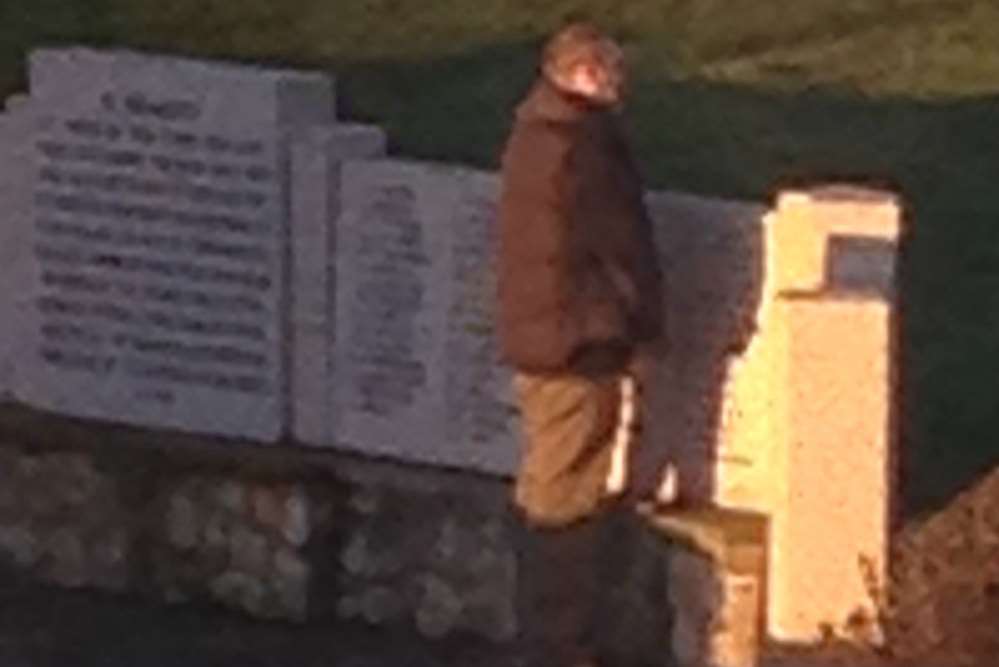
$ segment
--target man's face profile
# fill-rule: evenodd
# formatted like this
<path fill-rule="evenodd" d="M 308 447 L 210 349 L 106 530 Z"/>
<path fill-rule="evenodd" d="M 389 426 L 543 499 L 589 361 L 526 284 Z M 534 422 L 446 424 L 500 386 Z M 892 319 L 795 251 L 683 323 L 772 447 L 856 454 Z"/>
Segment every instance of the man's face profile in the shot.
<path fill-rule="evenodd" d="M 601 64 L 587 61 L 580 61 L 572 66 L 566 78 L 566 86 L 568 90 L 584 97 L 593 102 L 602 106 L 616 106 L 621 103 L 623 94 L 622 75 Z"/>
<path fill-rule="evenodd" d="M 562 90 L 583 97 L 597 106 L 612 107 L 621 104 L 624 93 L 625 69 L 621 49 L 616 43 L 589 24 L 574 24 L 557 33 L 552 37 L 545 51 L 543 68 L 548 79 Z"/>

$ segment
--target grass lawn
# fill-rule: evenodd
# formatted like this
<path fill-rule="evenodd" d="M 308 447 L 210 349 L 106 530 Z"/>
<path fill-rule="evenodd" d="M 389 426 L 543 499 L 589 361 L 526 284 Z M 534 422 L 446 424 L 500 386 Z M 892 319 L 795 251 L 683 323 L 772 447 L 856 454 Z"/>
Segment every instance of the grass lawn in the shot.
<path fill-rule="evenodd" d="M 394 152 L 492 167 L 513 105 L 531 80 L 538 39 L 567 16 L 589 16 L 609 27 L 623 41 L 636 70 L 630 123 L 650 185 L 724 196 L 766 198 L 786 178 L 842 177 L 894 182 L 909 204 L 914 227 L 903 276 L 906 311 L 904 346 L 905 440 L 910 469 L 904 489 L 910 513 L 933 507 L 999 459 L 999 192 L 993 183 L 999 164 L 999 6 L 989 0 L 537 0 L 33 0 L 8 0 L 0 5 L 0 95 L 23 88 L 23 55 L 32 46 L 73 42 L 124 46 L 325 68 L 338 75 L 341 116 L 376 122 L 388 128 Z"/>

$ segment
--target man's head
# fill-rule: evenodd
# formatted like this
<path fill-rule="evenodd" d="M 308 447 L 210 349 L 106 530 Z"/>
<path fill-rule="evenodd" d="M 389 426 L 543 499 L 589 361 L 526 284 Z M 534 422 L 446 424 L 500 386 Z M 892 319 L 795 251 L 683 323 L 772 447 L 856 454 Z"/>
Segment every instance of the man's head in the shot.
<path fill-rule="evenodd" d="M 625 81 L 625 68 L 622 50 L 616 43 L 593 26 L 586 23 L 573 23 L 558 31 L 546 44 L 542 58 L 542 74 L 560 89 L 582 96 L 594 103 L 604 106 L 616 106 L 622 101 Z"/>

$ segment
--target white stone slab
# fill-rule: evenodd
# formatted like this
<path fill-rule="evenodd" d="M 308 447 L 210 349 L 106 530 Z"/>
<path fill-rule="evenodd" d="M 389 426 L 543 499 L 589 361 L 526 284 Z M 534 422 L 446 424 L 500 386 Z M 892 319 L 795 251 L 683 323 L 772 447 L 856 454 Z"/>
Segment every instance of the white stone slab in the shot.
<path fill-rule="evenodd" d="M 334 121 L 334 96 L 332 80 L 323 74 L 115 50 L 107 51 L 78 47 L 34 50 L 29 56 L 29 80 L 32 97 L 54 110 L 75 114 L 124 115 L 134 121 L 186 126 L 194 124 L 217 131 L 226 130 L 226 138 L 234 138 L 249 128 L 251 134 L 260 126 L 301 126 L 328 123 Z"/>
<path fill-rule="evenodd" d="M 343 175 L 343 211 L 340 218 L 336 259 L 337 329 L 334 348 L 334 388 L 329 412 L 338 444 L 373 455 L 508 475 L 516 461 L 516 422 L 506 371 L 499 366 L 492 328 L 492 230 L 498 184 L 494 176 L 459 169 L 390 161 L 345 164 Z"/>
<path fill-rule="evenodd" d="M 785 447 L 787 496 L 785 502 L 775 508 L 772 527 L 772 569 L 768 621 L 772 635 L 783 641 L 805 643 L 821 642 L 827 629 L 842 637 L 866 636 L 880 642 L 879 597 L 887 588 L 894 473 L 894 435 L 891 431 L 894 365 L 891 328 L 893 304 L 886 301 L 826 298 L 787 301 L 791 361 L 787 378 L 790 422 Z"/>
<path fill-rule="evenodd" d="M 460 460 L 471 468 L 500 473 L 512 473 L 519 458 L 517 449 L 519 423 L 511 389 L 511 372 L 499 364 L 499 350 L 494 327 L 496 288 L 495 252 L 496 211 L 499 195 L 499 181 L 495 176 L 464 169 L 457 174 L 457 194 L 448 232 L 448 273 L 442 282 L 448 298 L 444 321 L 444 339 L 440 362 L 445 371 L 444 384 L 445 438 L 457 451 Z"/>
<path fill-rule="evenodd" d="M 327 445 L 333 443 L 332 425 L 327 416 L 327 401 L 331 391 L 332 351 L 335 293 L 333 289 L 333 258 L 335 254 L 335 226 L 340 210 L 340 169 L 344 161 L 384 156 L 386 144 L 385 133 L 377 127 L 347 124 L 316 128 L 294 142 L 291 148 L 292 274 L 291 286 L 292 300 L 292 431 L 297 441 L 317 445 Z"/>
<path fill-rule="evenodd" d="M 0 116 L 0 152 L 6 161 L 5 168 L 0 169 L 0 399 L 9 400 L 13 398 L 16 385 L 16 361 L 21 354 L 24 333 L 30 326 L 29 320 L 32 316 L 28 286 L 30 278 L 30 237 L 26 234 L 30 222 L 26 216 L 29 206 L 30 172 L 28 168 L 31 146 L 29 139 L 31 132 L 31 116 L 13 108 L 23 104 L 7 105 L 11 111 Z"/>
<path fill-rule="evenodd" d="M 30 106 L 35 122 L 28 164 L 32 179 L 28 212 L 34 270 L 29 286 L 40 319 L 27 338 L 33 349 L 19 361 L 17 394 L 28 403 L 66 414 L 203 433 L 271 441 L 279 438 L 287 421 L 288 304 L 287 290 L 289 263 L 287 147 L 282 123 L 298 118 L 297 97 L 284 89 L 279 75 L 252 69 L 141 56 L 78 51 L 34 53 L 31 81 L 42 97 Z M 306 82 L 289 75 L 298 91 Z"/>

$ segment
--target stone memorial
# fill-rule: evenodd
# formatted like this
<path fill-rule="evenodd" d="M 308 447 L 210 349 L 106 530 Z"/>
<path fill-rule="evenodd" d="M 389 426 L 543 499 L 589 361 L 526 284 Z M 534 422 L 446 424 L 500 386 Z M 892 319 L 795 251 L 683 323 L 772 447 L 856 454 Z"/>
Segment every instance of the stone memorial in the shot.
<path fill-rule="evenodd" d="M 305 136 L 296 138 L 291 148 L 292 263 L 291 293 L 292 301 L 292 368 L 291 405 L 292 433 L 299 442 L 327 447 L 335 442 L 334 425 L 327 417 L 327 401 L 333 386 L 332 350 L 335 343 L 335 321 L 334 259 L 336 255 L 336 224 L 340 211 L 340 165 L 347 160 L 357 160 L 384 155 L 387 138 L 379 128 L 353 124 L 339 124 L 332 126 L 318 126 Z"/>
<path fill-rule="evenodd" d="M 667 397 L 651 426 L 657 446 L 674 437 L 660 429 L 676 429 L 685 436 L 669 449 L 678 457 L 681 489 L 695 498 L 728 508 L 753 511 L 769 518 L 766 628 L 770 636 L 791 642 L 814 643 L 829 633 L 876 645 L 881 637 L 879 601 L 885 582 L 894 476 L 892 400 L 895 374 L 894 271 L 901 220 L 900 206 L 891 194 L 851 188 L 821 188 L 782 194 L 777 205 L 752 232 L 757 237 L 741 251 L 755 269 L 739 278 L 747 266 L 727 265 L 728 307 L 710 317 L 716 324 L 728 321 L 728 345 L 711 342 L 717 330 L 682 319 L 684 303 L 710 310 L 718 305 L 718 296 L 697 289 L 705 284 L 724 285 L 716 271 L 707 283 L 688 279 L 669 305 L 680 340 L 664 369 Z M 681 256 L 712 272 L 710 255 L 689 251 L 685 243 L 715 247 L 710 230 L 700 229 L 694 242 L 676 238 Z M 686 276 L 682 258 L 667 274 Z M 690 423 L 708 426 L 699 439 Z M 746 307 L 731 309 L 743 293 Z M 684 327 L 694 346 L 683 345 Z M 699 390 L 687 378 L 705 383 Z"/>
<path fill-rule="evenodd" d="M 671 352 L 648 394 L 652 409 L 646 453 L 676 460 L 681 492 L 695 500 L 769 517 L 766 627 L 771 636 L 792 642 L 816 642 L 829 633 L 876 645 L 881 636 L 878 600 L 884 589 L 894 477 L 892 401 L 895 377 L 894 275 L 902 213 L 893 194 L 856 188 L 830 187 L 781 194 L 776 209 L 764 216 L 762 207 L 739 209 L 719 201 L 701 201 L 683 213 L 682 202 L 694 203 L 691 198 L 650 197 L 672 290 L 666 301 Z M 639 471 L 657 470 L 648 461 L 638 464 Z"/>
<path fill-rule="evenodd" d="M 499 365 L 492 321 L 495 273 L 492 265 L 494 214 L 499 185 L 494 176 L 461 169 L 394 161 L 346 164 L 342 182 L 343 211 L 338 226 L 336 265 L 336 335 L 331 343 L 335 378 L 329 414 L 334 421 L 337 444 L 374 455 L 509 475 L 516 460 L 516 413 L 510 393 L 508 372 Z"/>
<path fill-rule="evenodd" d="M 288 431 L 301 443 L 409 463 L 509 477 L 518 460 L 518 420 L 507 369 L 500 363 L 494 330 L 496 175 L 471 169 L 385 158 L 386 138 L 379 128 L 335 122 L 332 82 L 323 75 L 147 55 L 79 49 L 42 49 L 30 57 L 30 94 L 10 97 L 0 118 L 0 212 L 0 397 L 66 415 L 259 441 L 274 441 Z M 668 463 L 678 469 L 680 492 L 690 500 L 753 517 L 753 587 L 735 577 L 729 601 L 684 627 L 694 646 L 715 622 L 752 607 L 773 637 L 809 643 L 829 633 L 878 638 L 878 594 L 885 581 L 889 519 L 894 492 L 895 266 L 902 215 L 897 199 L 885 193 L 842 187 L 783 193 L 770 213 L 764 205 L 664 192 L 647 194 L 666 280 L 665 307 L 669 350 L 641 394 L 648 418 L 629 470 L 634 485 L 655 485 Z M 703 581 L 686 591 L 692 596 L 727 579 L 707 570 L 721 566 L 692 552 L 688 563 Z M 754 628 L 728 634 L 717 650 L 743 656 L 758 637 Z M 433 596 L 431 627 L 440 626 L 439 596 Z M 299 609 L 300 569 L 296 564 L 292 600 Z"/>
<path fill-rule="evenodd" d="M 29 230 L 34 269 L 26 287 L 35 303 L 16 393 L 25 402 L 66 414 L 221 435 L 273 440 L 281 434 L 287 420 L 289 227 L 287 134 L 310 124 L 332 121 L 332 83 L 323 76 L 127 53 L 72 49 L 35 51 L 30 64 L 31 101 L 24 110 L 32 120 L 27 168 L 30 196 L 12 222 Z"/>
<path fill-rule="evenodd" d="M 28 228 L 19 215 L 28 208 L 27 198 L 30 185 L 28 170 L 14 167 L 26 164 L 30 159 L 30 144 L 24 139 L 31 133 L 32 121 L 31 116 L 23 111 L 25 95 L 14 95 L 6 101 L 6 113 L 0 114 L 0 150 L 10 166 L 0 170 L 0 211 L 4 211 L 4 219 L 0 227 L 0 314 L 0 386 L 0 400 L 13 400 L 16 383 L 17 360 L 22 349 L 26 332 L 25 325 L 32 309 L 30 296 L 23 287 L 30 279 L 31 265 L 25 248 L 29 247 Z"/>
<path fill-rule="evenodd" d="M 772 503 L 771 557 L 773 562 L 769 600 L 770 633 L 775 637 L 803 642 L 818 641 L 826 631 L 876 645 L 882 641 L 880 598 L 886 589 L 891 517 L 895 499 L 895 406 L 897 366 L 895 267 L 903 216 L 899 201 L 892 193 L 839 187 L 783 193 L 770 221 L 775 244 L 781 251 L 774 275 L 779 326 L 784 330 L 786 374 L 780 376 L 783 430 L 772 485 L 776 494 Z"/>
<path fill-rule="evenodd" d="M 766 208 L 756 203 L 706 198 L 674 192 L 651 192 L 646 199 L 654 223 L 665 281 L 665 314 L 668 351 L 645 388 L 646 411 L 645 438 L 635 453 L 633 468 L 639 476 L 635 483 L 648 485 L 667 463 L 677 465 L 680 492 L 690 500 L 707 503 L 724 502 L 728 490 L 750 471 L 765 465 L 755 442 L 746 447 L 738 438 L 726 437 L 723 422 L 734 378 L 732 367 L 758 336 L 765 281 L 766 243 L 762 221 Z M 734 409 L 744 410 L 748 407 L 740 399 Z"/>

